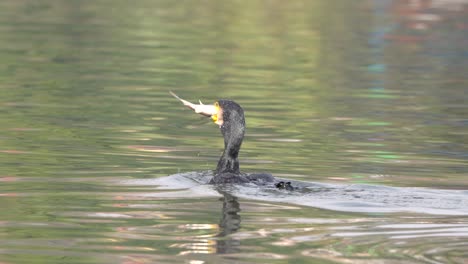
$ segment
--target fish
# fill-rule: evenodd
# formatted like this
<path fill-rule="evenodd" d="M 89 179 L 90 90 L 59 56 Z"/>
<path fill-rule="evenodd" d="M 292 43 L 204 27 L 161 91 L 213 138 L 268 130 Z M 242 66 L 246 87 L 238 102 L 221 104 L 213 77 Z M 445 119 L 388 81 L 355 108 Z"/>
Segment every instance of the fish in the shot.
<path fill-rule="evenodd" d="M 201 102 L 201 100 L 199 100 L 199 104 L 194 104 L 188 101 L 181 98 L 171 91 L 169 91 L 170 94 L 180 101 L 186 106 L 191 109 L 194 110 L 195 113 L 203 115 L 207 117 L 211 117 L 216 116 L 219 110 L 215 105 L 206 105 Z"/>

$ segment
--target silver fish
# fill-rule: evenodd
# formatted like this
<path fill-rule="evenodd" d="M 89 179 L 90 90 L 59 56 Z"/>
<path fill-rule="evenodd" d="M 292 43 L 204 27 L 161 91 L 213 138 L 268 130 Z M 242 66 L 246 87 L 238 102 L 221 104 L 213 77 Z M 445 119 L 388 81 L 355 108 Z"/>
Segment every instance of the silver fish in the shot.
<path fill-rule="evenodd" d="M 199 104 L 194 104 L 179 97 L 174 93 L 171 91 L 169 91 L 170 94 L 179 100 L 186 106 L 191 109 L 196 113 L 209 117 L 212 117 L 218 114 L 218 109 L 213 105 L 204 105 L 199 99 Z"/>

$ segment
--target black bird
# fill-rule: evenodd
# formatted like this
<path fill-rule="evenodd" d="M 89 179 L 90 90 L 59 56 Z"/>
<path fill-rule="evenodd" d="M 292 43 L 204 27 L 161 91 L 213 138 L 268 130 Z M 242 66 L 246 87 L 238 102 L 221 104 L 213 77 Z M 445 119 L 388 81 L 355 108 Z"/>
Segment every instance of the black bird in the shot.
<path fill-rule="evenodd" d="M 185 105 L 192 109 L 197 113 L 210 117 L 215 123 L 219 125 L 222 134 L 224 138 L 224 150 L 219 160 L 215 172 L 215 176 L 210 180 L 210 184 L 238 183 L 244 183 L 253 182 L 259 184 L 266 184 L 274 181 L 275 179 L 272 175 L 267 173 L 249 174 L 245 174 L 240 172 L 238 157 L 244 136 L 245 130 L 245 123 L 244 112 L 241 106 L 235 102 L 230 100 L 219 100 L 212 105 L 205 105 L 201 103 L 197 105 L 189 102 L 180 98 L 172 92 L 170 93 Z"/>

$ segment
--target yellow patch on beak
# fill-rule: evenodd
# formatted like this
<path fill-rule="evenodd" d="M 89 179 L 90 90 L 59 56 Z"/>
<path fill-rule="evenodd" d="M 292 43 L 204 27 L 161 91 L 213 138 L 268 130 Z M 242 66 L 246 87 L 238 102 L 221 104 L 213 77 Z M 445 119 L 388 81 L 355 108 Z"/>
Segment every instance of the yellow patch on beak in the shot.
<path fill-rule="evenodd" d="M 212 119 L 214 123 L 219 124 L 217 125 L 222 126 L 223 122 L 222 114 L 223 114 L 222 108 L 220 106 L 218 102 L 215 102 L 214 106 L 216 110 L 216 113 L 211 116 L 211 120 Z"/>
<path fill-rule="evenodd" d="M 212 116 L 211 114 L 211 118 L 215 124 L 218 119 L 218 115 L 217 117 L 220 108 L 219 105 L 219 103 L 217 102 L 215 102 L 214 105 L 216 113 L 215 112 Z"/>

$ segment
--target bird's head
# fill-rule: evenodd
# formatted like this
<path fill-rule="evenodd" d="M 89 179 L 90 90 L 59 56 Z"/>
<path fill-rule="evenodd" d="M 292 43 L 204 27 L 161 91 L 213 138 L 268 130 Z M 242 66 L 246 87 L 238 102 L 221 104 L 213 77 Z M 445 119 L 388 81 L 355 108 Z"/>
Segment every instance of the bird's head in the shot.
<path fill-rule="evenodd" d="M 245 123 L 244 112 L 240 105 L 235 102 L 230 100 L 226 100 L 222 99 L 214 103 L 215 113 L 211 117 L 214 123 L 218 124 L 220 126 L 221 130 L 225 129 L 229 129 L 233 126 L 241 127 L 245 128 Z"/>
<path fill-rule="evenodd" d="M 240 144 L 244 135 L 245 127 L 245 123 L 244 112 L 240 105 L 235 102 L 231 100 L 224 100 L 226 99 L 219 100 L 212 105 L 206 105 L 199 101 L 199 104 L 195 104 L 181 98 L 171 91 L 169 93 L 180 101 L 186 106 L 194 111 L 194 112 L 211 118 L 220 128 L 225 140 L 225 143 L 231 142 L 236 143 L 238 142 L 240 148 Z"/>

